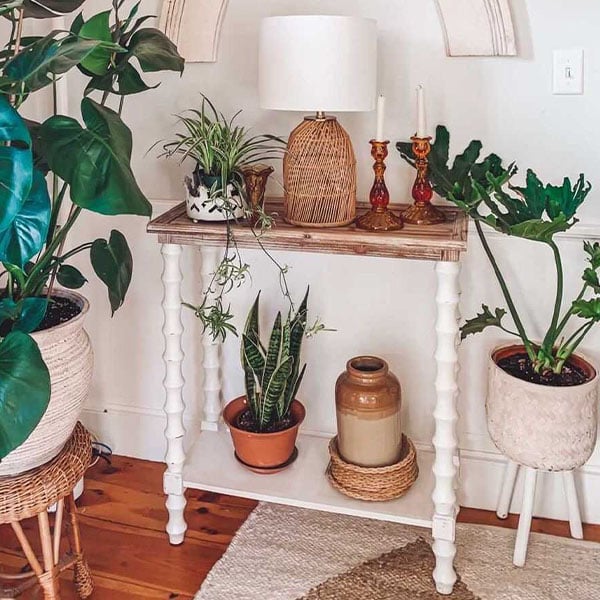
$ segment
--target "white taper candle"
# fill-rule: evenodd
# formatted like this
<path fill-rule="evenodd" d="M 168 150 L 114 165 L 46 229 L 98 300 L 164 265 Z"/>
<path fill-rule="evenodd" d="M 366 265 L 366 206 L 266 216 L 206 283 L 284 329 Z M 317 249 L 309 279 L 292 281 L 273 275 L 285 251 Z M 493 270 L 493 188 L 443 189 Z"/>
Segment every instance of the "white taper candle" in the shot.
<path fill-rule="evenodd" d="M 385 141 L 383 135 L 383 130 L 385 110 L 385 97 L 379 94 L 377 104 L 377 126 L 375 140 L 378 141 Z"/>
<path fill-rule="evenodd" d="M 417 131 L 416 133 L 417 137 L 422 138 L 427 137 L 427 133 L 426 114 L 425 108 L 424 89 L 422 85 L 417 86 Z"/>

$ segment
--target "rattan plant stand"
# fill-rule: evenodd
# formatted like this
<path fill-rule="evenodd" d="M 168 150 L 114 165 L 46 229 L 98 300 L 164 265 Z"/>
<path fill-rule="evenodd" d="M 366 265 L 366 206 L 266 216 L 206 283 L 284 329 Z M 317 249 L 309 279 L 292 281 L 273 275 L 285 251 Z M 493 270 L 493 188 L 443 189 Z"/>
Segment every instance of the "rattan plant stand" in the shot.
<path fill-rule="evenodd" d="M 88 598 L 93 592 L 93 580 L 82 550 L 76 505 L 72 493 L 75 486 L 90 465 L 92 452 L 90 435 L 79 422 L 70 439 L 57 457 L 42 466 L 18 475 L 0 478 L 0 524 L 10 523 L 30 567 L 26 572 L 14 574 L 0 573 L 0 600 L 16 598 L 25 590 L 37 584 L 42 589 L 44 600 L 60 600 L 59 574 L 66 569 L 73 567 L 75 587 L 80 598 Z M 23 529 L 21 522 L 32 517 L 37 517 L 41 544 L 42 560 L 39 560 Z M 70 550 L 60 557 L 60 546 L 63 522 L 65 522 Z M 54 526 L 52 530 L 47 509 L 56 504 Z"/>

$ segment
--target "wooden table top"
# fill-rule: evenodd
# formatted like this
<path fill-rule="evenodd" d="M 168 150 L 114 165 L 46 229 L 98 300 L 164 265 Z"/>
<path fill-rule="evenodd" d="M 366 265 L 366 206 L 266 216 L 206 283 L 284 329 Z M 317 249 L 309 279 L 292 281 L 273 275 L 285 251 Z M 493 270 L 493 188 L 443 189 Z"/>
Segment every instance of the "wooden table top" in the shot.
<path fill-rule="evenodd" d="M 260 240 L 265 248 L 273 250 L 413 259 L 440 261 L 459 261 L 461 252 L 467 251 L 468 217 L 460 210 L 450 207 L 440 207 L 449 219 L 445 223 L 423 226 L 406 224 L 402 230 L 390 232 L 369 232 L 358 229 L 353 224 L 335 228 L 313 228 L 290 225 L 283 220 L 283 201 L 279 199 L 267 199 L 265 210 L 268 214 L 276 213 L 274 227 L 261 235 Z M 227 229 L 224 223 L 206 222 L 194 222 L 185 215 L 185 204 L 181 203 L 151 221 L 147 227 L 148 233 L 157 234 L 159 243 L 203 246 L 223 246 L 226 241 Z M 257 235 L 249 225 L 241 222 L 231 225 L 239 248 L 258 248 Z M 359 202 L 356 213 L 361 214 L 369 205 Z M 402 210 L 405 205 L 392 206 L 393 210 Z"/>

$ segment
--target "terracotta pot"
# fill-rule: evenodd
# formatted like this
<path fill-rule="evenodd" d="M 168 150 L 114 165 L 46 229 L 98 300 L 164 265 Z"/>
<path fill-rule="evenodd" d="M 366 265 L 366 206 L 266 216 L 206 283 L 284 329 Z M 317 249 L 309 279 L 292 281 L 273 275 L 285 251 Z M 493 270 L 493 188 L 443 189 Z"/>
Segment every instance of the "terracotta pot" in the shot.
<path fill-rule="evenodd" d="M 305 417 L 305 408 L 299 401 L 294 400 L 291 406 L 291 413 L 295 421 L 295 425 L 282 431 L 270 433 L 257 433 L 249 432 L 239 428 L 234 425 L 237 418 L 248 406 L 246 396 L 241 396 L 228 403 L 223 412 L 223 418 L 229 427 L 236 454 L 240 460 L 250 466 L 260 468 L 272 468 L 286 463 L 292 455 L 297 437 L 299 428 Z"/>
<path fill-rule="evenodd" d="M 80 415 L 91 385 L 93 366 L 93 352 L 89 338 L 83 327 L 89 307 L 88 301 L 76 292 L 64 290 L 55 290 L 52 295 L 69 298 L 81 308 L 81 312 L 68 322 L 32 334 L 40 349 L 43 358 L 50 372 L 51 384 L 51 397 L 47 410 L 35 429 L 25 442 L 0 461 L 0 476 L 11 475 L 26 471 L 46 463 L 57 455 L 71 435 Z"/>
<path fill-rule="evenodd" d="M 389 370 L 388 364 L 382 359 L 371 356 L 359 356 L 348 361 L 345 371 L 338 377 L 335 390 L 338 433 L 337 441 L 339 453 L 346 462 L 366 467 L 380 467 L 395 464 L 400 460 L 402 447 L 401 394 L 399 381 Z"/>
<path fill-rule="evenodd" d="M 529 382 L 514 377 L 497 366 L 498 361 L 513 354 L 525 352 L 523 345 L 509 345 L 497 348 L 492 352 L 489 363 L 489 378 L 486 408 L 489 433 L 496 447 L 505 455 L 517 463 L 538 469 L 551 471 L 570 470 L 581 466 L 588 460 L 595 446 L 597 431 L 598 376 L 596 368 L 580 355 L 572 357 L 571 361 L 586 373 L 588 381 L 580 385 L 559 387 L 542 385 Z"/>

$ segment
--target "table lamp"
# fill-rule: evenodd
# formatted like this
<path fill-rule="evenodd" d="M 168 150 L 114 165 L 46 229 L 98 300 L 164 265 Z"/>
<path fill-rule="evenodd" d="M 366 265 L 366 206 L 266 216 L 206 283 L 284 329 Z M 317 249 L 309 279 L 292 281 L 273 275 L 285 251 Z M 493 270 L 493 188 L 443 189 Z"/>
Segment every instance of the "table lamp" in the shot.
<path fill-rule="evenodd" d="M 372 111 L 376 103 L 377 39 L 376 22 L 369 18 L 319 15 L 315 16 L 281 16 L 264 18 L 261 25 L 259 48 L 259 95 L 261 108 L 277 110 L 311 112 L 290 134 L 284 161 L 285 219 L 292 224 L 311 227 L 327 227 L 348 225 L 355 219 L 356 191 L 356 160 L 350 137 L 334 116 L 326 115 L 325 112 Z"/>

